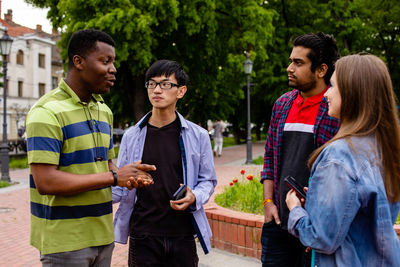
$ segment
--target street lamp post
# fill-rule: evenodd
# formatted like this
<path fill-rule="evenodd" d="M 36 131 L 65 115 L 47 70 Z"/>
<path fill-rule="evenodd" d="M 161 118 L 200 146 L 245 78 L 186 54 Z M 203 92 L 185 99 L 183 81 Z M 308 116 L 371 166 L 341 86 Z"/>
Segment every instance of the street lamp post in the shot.
<path fill-rule="evenodd" d="M 247 143 L 246 141 L 247 147 L 247 153 L 246 160 L 245 164 L 252 164 L 252 149 L 251 130 L 250 109 L 250 75 L 252 71 L 253 63 L 250 59 L 249 57 L 249 53 L 246 53 L 246 57 L 247 57 L 244 63 L 244 72 L 247 76 Z"/>
<path fill-rule="evenodd" d="M 10 182 L 9 169 L 9 152 L 7 138 L 7 107 L 6 103 L 7 93 L 7 57 L 10 53 L 13 40 L 8 35 L 6 30 L 4 34 L 0 39 L 0 54 L 3 55 L 3 79 L 4 77 L 3 86 L 3 96 L 4 94 L 3 101 L 3 141 L 1 147 L 1 169 L 2 173 L 1 176 L 1 180 L 4 181 Z"/>

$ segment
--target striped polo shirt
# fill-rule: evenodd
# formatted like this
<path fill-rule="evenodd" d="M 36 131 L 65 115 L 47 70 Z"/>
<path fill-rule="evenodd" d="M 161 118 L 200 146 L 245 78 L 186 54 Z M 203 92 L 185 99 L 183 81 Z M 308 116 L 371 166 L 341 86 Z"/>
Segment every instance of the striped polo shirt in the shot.
<path fill-rule="evenodd" d="M 114 156 L 112 137 L 112 124 L 113 116 L 111 111 L 104 102 L 100 95 L 94 95 L 89 103 L 82 102 L 72 89 L 62 80 L 57 88 L 43 96 L 32 108 L 28 114 L 26 121 L 28 160 L 29 164 L 34 163 L 53 164 L 58 166 L 58 170 L 75 174 L 88 174 L 108 172 L 108 159 Z M 89 247 L 109 244 L 114 241 L 112 218 L 112 196 L 110 187 L 90 191 L 71 196 L 40 195 L 36 189 L 34 179 L 31 173 L 30 178 L 31 229 L 31 245 L 37 248 L 43 254 L 71 251 Z"/>

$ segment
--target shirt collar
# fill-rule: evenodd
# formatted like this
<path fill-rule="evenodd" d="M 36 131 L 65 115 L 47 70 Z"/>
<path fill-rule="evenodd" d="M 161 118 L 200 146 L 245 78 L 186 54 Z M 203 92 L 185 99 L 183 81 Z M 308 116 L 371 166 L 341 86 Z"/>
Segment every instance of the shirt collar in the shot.
<path fill-rule="evenodd" d="M 305 100 L 304 100 L 299 91 L 298 92 L 297 96 L 295 100 L 296 104 L 300 105 L 305 104 L 305 103 L 309 105 L 312 104 L 320 103 L 324 97 L 324 95 L 329 87 L 331 86 L 329 84 L 323 91 L 316 95 L 310 97 Z"/>
<path fill-rule="evenodd" d="M 77 94 L 73 91 L 65 81 L 66 80 L 62 79 L 61 80 L 59 84 L 59 88 L 69 95 L 73 100 L 74 103 L 86 103 L 82 101 L 81 101 Z M 92 100 L 95 102 L 99 102 L 103 105 L 104 101 L 100 94 L 92 94 Z"/>
<path fill-rule="evenodd" d="M 138 124 L 140 128 L 141 129 L 147 125 L 148 121 L 152 114 L 151 110 L 150 112 L 145 115 L 138 123 Z M 179 119 L 179 122 L 181 130 L 185 128 L 188 128 L 188 124 L 186 120 L 184 118 L 179 112 L 175 111 Z"/>

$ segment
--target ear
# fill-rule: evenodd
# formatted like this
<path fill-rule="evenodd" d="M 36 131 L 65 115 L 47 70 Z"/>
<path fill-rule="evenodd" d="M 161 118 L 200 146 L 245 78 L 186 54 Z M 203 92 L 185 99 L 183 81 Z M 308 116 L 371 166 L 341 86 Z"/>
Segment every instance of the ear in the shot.
<path fill-rule="evenodd" d="M 316 72 L 318 76 L 318 78 L 322 78 L 326 75 L 328 68 L 328 66 L 324 63 L 322 64 L 317 68 Z"/>
<path fill-rule="evenodd" d="M 84 59 L 84 58 L 78 55 L 74 55 L 72 61 L 73 59 L 73 63 L 76 69 L 81 70 L 83 69 L 85 60 Z"/>
<path fill-rule="evenodd" d="M 177 98 L 179 99 L 183 98 L 183 97 L 185 94 L 187 90 L 187 86 L 180 86 L 178 89 Z"/>

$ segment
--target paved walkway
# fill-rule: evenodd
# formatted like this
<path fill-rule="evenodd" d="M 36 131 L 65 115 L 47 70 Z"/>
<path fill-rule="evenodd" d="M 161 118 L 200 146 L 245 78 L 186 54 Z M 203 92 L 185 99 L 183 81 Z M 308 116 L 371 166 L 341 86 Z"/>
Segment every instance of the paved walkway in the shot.
<path fill-rule="evenodd" d="M 0 266 L 15 267 L 30 266 L 34 267 L 41 266 L 39 259 L 39 252 L 34 248 L 29 245 L 30 212 L 28 178 L 29 172 L 27 169 L 10 171 L 11 180 L 19 183 L 9 187 L 0 189 Z M 246 154 L 246 145 L 240 145 L 223 149 L 222 156 L 215 159 L 215 164 L 218 181 L 216 192 L 220 192 L 235 177 L 240 177 L 240 170 L 245 169 L 247 173 L 257 175 L 262 167 L 254 165 L 244 165 Z M 199 262 L 199 267 L 221 267 L 225 266 L 234 267 L 244 266 L 249 267 L 256 266 L 260 266 L 259 260 L 225 252 L 214 248 L 208 255 L 204 255 L 201 248 L 198 246 Z M 127 266 L 128 245 L 116 244 L 113 255 L 112 266 Z M 258 142 L 253 144 L 253 159 L 263 154 L 264 146 L 264 142 Z M 206 206 L 216 205 L 213 202 L 215 193 Z"/>

